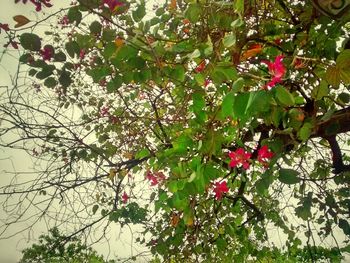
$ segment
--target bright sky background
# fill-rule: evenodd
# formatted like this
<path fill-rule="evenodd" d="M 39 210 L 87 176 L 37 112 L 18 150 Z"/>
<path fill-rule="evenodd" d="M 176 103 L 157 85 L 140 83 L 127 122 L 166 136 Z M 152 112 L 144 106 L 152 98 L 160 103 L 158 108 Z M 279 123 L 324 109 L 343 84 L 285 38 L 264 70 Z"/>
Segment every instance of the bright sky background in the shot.
<path fill-rule="evenodd" d="M 17 262 L 21 257 L 20 251 L 24 248 L 28 247 L 39 235 L 46 232 L 46 228 L 45 224 L 38 224 L 32 233 L 23 232 L 10 239 L 0 239 L 0 262 L 9 263 Z M 11 176 L 12 171 L 23 172 L 32 171 L 32 160 L 25 152 L 0 148 L 0 186 L 8 184 Z M 120 229 L 115 226 L 111 232 L 111 242 L 109 245 L 105 243 L 101 243 L 95 247 L 100 254 L 109 255 L 112 259 L 115 254 L 121 256 L 125 256 L 130 254 L 130 243 L 132 243 L 130 232 L 124 228 L 124 234 L 119 237 Z M 24 4 L 14 4 L 14 0 L 1 0 L 2 4 L 0 10 L 0 23 L 9 23 L 12 29 L 15 23 L 12 18 L 15 15 L 24 15 L 30 19 L 35 20 L 37 15 L 32 4 L 22 5 Z M 8 55 L 4 55 L 0 62 L 0 86 L 11 86 L 11 79 L 16 70 L 18 53 L 15 51 L 12 56 Z M 51 9 L 43 9 L 50 12 L 63 6 L 66 6 L 71 2 L 67 0 L 53 0 L 54 7 Z M 0 36 L 0 48 L 1 54 L 3 50 L 2 46 L 4 42 L 3 33 Z M 13 232 L 26 226 L 26 223 L 16 224 L 17 229 L 13 229 Z M 0 206 L 0 220 L 7 217 Z M 2 201 L 3 196 L 0 196 L 0 204 Z"/>

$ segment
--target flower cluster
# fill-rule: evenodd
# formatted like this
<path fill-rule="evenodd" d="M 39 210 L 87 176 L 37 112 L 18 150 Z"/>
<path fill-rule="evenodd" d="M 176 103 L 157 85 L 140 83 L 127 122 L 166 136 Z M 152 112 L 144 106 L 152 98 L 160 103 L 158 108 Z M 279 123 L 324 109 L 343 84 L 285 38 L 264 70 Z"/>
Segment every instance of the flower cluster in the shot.
<path fill-rule="evenodd" d="M 242 148 L 238 148 L 236 151 L 232 152 L 229 153 L 229 157 L 231 158 L 229 165 L 231 168 L 236 167 L 240 164 L 242 165 L 242 166 L 245 170 L 249 169 L 250 164 L 249 162 L 251 155 L 252 154 L 247 152 Z"/>
<path fill-rule="evenodd" d="M 38 12 L 42 10 L 42 5 L 44 5 L 46 7 L 52 7 L 52 4 L 49 2 L 52 0 L 28 0 L 33 4 L 34 4 L 36 8 L 35 10 Z M 21 1 L 25 4 L 29 1 L 27 0 L 23 0 Z M 16 3 L 20 2 L 20 0 L 15 0 L 15 4 Z"/>
<path fill-rule="evenodd" d="M 249 169 L 252 154 L 248 152 L 247 152 L 242 148 L 238 148 L 237 150 L 233 152 L 229 152 L 230 161 L 229 166 L 232 168 L 236 167 L 240 165 L 246 170 Z M 269 150 L 267 145 L 263 145 L 258 151 L 258 155 L 257 160 L 266 167 L 268 165 L 268 161 L 274 156 L 274 153 Z"/>
<path fill-rule="evenodd" d="M 51 60 L 52 56 L 53 58 L 54 52 L 53 48 L 49 46 L 45 46 L 41 51 L 40 49 L 40 55 L 41 55 L 43 60 L 45 61 L 46 60 Z"/>
<path fill-rule="evenodd" d="M 151 186 L 154 186 L 160 183 L 165 180 L 165 175 L 161 172 L 156 172 L 152 173 L 151 171 L 147 171 L 146 178 L 151 182 Z"/>
<path fill-rule="evenodd" d="M 274 62 L 266 61 L 262 61 L 262 63 L 266 64 L 268 67 L 270 75 L 272 75 L 272 79 L 268 82 L 266 86 L 267 88 L 271 88 L 275 86 L 277 84 L 282 82 L 282 78 L 285 74 L 286 73 L 286 69 L 283 63 L 282 64 L 283 56 L 284 55 L 280 55 L 276 57 Z"/>
<path fill-rule="evenodd" d="M 213 191 L 215 194 L 215 196 L 216 200 L 220 200 L 222 198 L 223 194 L 228 192 L 229 190 L 228 185 L 227 187 L 227 182 L 225 181 L 221 182 L 217 182 L 214 184 L 214 188 Z"/>
<path fill-rule="evenodd" d="M 268 164 L 268 162 L 274 155 L 274 153 L 269 150 L 267 145 L 263 145 L 258 151 L 258 161 L 264 165 L 265 166 L 269 165 Z"/>

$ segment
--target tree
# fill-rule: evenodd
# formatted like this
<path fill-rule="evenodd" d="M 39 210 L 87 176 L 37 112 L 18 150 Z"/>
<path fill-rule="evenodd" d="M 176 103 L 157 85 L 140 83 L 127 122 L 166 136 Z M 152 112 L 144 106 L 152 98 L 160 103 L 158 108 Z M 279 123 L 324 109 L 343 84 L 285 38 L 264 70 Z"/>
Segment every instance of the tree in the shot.
<path fill-rule="evenodd" d="M 19 84 L 20 76 L 1 102 L 1 130 L 2 146 L 26 149 L 47 167 L 33 181 L 9 185 L 3 189 L 3 194 L 33 200 L 29 205 L 22 198 L 11 216 L 18 216 L 18 210 L 40 202 L 38 218 L 47 217 L 53 204 L 63 209 L 58 223 L 76 225 L 68 238 L 99 228 L 103 237 L 109 224 L 116 223 L 121 225 L 138 224 L 144 228 L 135 240 L 166 261 L 243 262 L 247 261 L 280 260 L 338 260 L 349 250 L 349 157 L 347 149 L 350 126 L 349 89 L 350 80 L 349 3 L 345 1 L 294 1 L 273 0 L 259 1 L 188 1 L 172 0 L 151 9 L 144 1 L 81 0 L 55 15 L 60 20 L 41 36 L 35 28 L 46 19 L 29 25 L 30 32 L 23 30 L 29 19 L 18 16 L 18 30 L 1 24 L 8 38 L 8 44 L 16 48 L 18 42 L 24 51 L 19 60 L 26 76 L 23 86 Z M 271 227 L 283 231 L 285 242 L 275 246 L 268 231 Z M 7 135 L 17 133 L 17 138 L 9 140 Z M 28 86 L 30 76 L 36 89 Z M 34 1 L 37 6 L 51 1 Z"/>
<path fill-rule="evenodd" d="M 96 252 L 84 245 L 75 237 L 68 241 L 65 236 L 62 236 L 57 228 L 49 229 L 49 234 L 40 236 L 38 244 L 33 244 L 32 247 L 26 249 L 22 252 L 23 256 L 19 263 L 41 262 L 45 262 L 52 263 L 56 262 L 60 263 L 65 262 L 77 262 L 75 263 L 87 262 L 102 263 L 107 262 L 100 256 L 98 256 Z"/>

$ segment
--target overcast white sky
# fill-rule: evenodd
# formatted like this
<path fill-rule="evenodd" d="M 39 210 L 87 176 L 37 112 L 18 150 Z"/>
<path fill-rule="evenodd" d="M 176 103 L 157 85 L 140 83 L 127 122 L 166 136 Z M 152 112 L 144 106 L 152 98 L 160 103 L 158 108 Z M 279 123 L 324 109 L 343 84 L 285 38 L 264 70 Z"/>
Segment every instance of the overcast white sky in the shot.
<path fill-rule="evenodd" d="M 8 183 L 11 175 L 9 172 L 23 172 L 32 171 L 32 159 L 24 152 L 0 148 L 0 187 Z M 35 233 L 30 233 L 24 232 L 10 239 L 0 239 L 0 262 L 9 263 L 16 262 L 20 259 L 21 255 L 20 251 L 24 248 L 28 247 L 28 244 L 33 241 L 34 238 L 46 231 L 46 227 L 43 225 L 35 227 Z M 9 23 L 12 29 L 15 23 L 12 19 L 13 15 L 24 15 L 30 19 L 35 20 L 37 15 L 32 4 L 25 5 L 21 4 L 14 4 L 14 0 L 1 0 L 0 17 L 0 23 Z M 110 251 L 112 259 L 114 253 L 118 253 L 120 255 L 128 255 L 130 252 L 130 247 L 131 239 L 128 230 L 124 229 L 125 233 L 123 236 L 119 237 L 117 233 L 119 233 L 119 228 L 115 227 L 113 236 L 111 236 L 112 244 L 112 248 L 106 244 L 101 243 L 96 248 L 98 252 L 107 255 Z M 11 79 L 16 70 L 17 63 L 16 58 L 18 54 L 15 50 L 12 56 L 5 54 L 0 62 L 0 86 L 11 86 Z M 54 6 L 52 9 L 47 9 L 47 11 L 51 12 L 55 9 L 66 6 L 71 2 L 68 0 L 62 0 L 58 1 L 53 0 Z M 0 51 L 3 50 L 2 46 L 4 42 L 3 35 L 3 32 L 0 36 Z M 0 206 L 0 220 L 6 216 Z M 23 224 L 17 226 L 20 230 L 25 224 L 24 222 Z M 118 242 L 116 241 L 122 239 L 123 242 Z M 15 233 L 16 229 L 13 230 Z"/>

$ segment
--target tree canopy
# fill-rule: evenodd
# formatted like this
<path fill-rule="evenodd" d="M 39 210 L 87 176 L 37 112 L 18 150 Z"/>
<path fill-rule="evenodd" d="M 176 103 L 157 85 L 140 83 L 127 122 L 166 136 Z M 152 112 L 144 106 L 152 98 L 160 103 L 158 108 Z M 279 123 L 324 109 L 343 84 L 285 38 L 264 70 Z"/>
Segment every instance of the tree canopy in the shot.
<path fill-rule="evenodd" d="M 9 196 L 3 204 L 8 210 L 8 225 L 26 216 L 28 206 L 36 209 L 36 218 L 48 218 L 60 228 L 74 229 L 64 234 L 65 241 L 96 230 L 103 237 L 112 223 L 122 226 L 135 225 L 142 228 L 135 236 L 135 242 L 147 247 L 153 256 L 169 262 L 314 262 L 330 260 L 339 263 L 344 253 L 350 252 L 349 193 L 350 69 L 350 1 L 215 0 L 174 0 L 156 3 L 134 0 L 79 0 L 68 7 L 36 20 L 19 14 L 13 18 L 17 24 L 12 28 L 3 20 L 0 27 L 7 40 L 5 53 L 18 48 L 20 53 L 18 71 L 12 86 L 4 89 L 0 104 L 0 146 L 25 150 L 36 159 L 38 173 L 29 180 L 18 173 L 10 184 L 3 187 L 1 195 Z M 39 15 L 53 5 L 50 0 L 17 1 L 17 5 L 30 3 Z M 281 233 L 282 242 L 273 236 Z M 1 232 L 5 237 L 7 228 L 3 227 Z M 9 205 L 14 198 L 17 205 Z"/>

